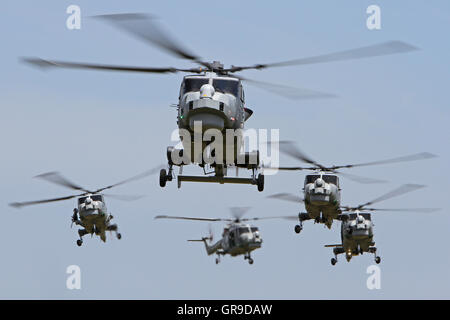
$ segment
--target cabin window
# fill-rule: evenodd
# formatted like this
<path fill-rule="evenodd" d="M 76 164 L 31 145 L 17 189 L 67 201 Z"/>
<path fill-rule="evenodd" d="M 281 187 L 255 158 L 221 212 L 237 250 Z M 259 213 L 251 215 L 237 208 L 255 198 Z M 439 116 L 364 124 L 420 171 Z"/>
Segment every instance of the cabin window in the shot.
<path fill-rule="evenodd" d="M 316 180 L 321 177 L 319 176 L 321 175 L 307 175 L 305 179 L 305 184 L 308 184 L 316 182 L 314 181 Z"/>
<path fill-rule="evenodd" d="M 326 183 L 330 183 L 336 185 L 337 187 L 337 183 L 338 179 L 337 176 L 331 175 L 323 175 L 322 178 Z"/>
<path fill-rule="evenodd" d="M 78 199 L 78 204 L 80 204 L 84 203 L 87 197 L 82 197 Z"/>
<path fill-rule="evenodd" d="M 247 233 L 249 232 L 249 228 L 247 227 L 240 227 L 238 230 L 238 234 L 242 234 Z"/>
<path fill-rule="evenodd" d="M 208 84 L 209 83 L 209 79 L 207 78 L 187 78 L 184 80 L 184 84 L 182 90 L 182 95 L 188 92 L 196 92 L 200 91 L 200 89 L 204 84 Z"/>
<path fill-rule="evenodd" d="M 238 98 L 239 94 L 239 82 L 234 80 L 220 79 L 214 79 L 213 81 L 213 85 L 215 89 L 216 93 L 217 92 L 228 94 L 231 94 Z"/>
<path fill-rule="evenodd" d="M 102 196 L 100 195 L 94 195 L 90 197 L 92 198 L 91 199 L 94 201 L 101 201 L 102 203 L 103 199 L 102 201 Z"/>

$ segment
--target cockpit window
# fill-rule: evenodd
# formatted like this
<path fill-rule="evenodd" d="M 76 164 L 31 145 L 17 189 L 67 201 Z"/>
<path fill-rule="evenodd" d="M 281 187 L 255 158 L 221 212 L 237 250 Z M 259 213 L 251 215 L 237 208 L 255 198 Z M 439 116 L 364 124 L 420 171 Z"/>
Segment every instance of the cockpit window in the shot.
<path fill-rule="evenodd" d="M 238 228 L 238 233 L 240 234 L 247 233 L 249 232 L 249 228 L 247 227 L 242 227 Z"/>
<path fill-rule="evenodd" d="M 319 176 L 321 175 L 307 175 L 305 179 L 305 184 L 308 184 L 316 182 L 314 181 L 316 180 L 321 177 Z"/>
<path fill-rule="evenodd" d="M 258 228 L 256 227 L 251 227 L 252 234 L 253 233 L 258 231 Z"/>
<path fill-rule="evenodd" d="M 84 203 L 87 197 L 82 197 L 78 199 L 78 204 L 80 204 Z"/>
<path fill-rule="evenodd" d="M 224 79 L 214 79 L 213 81 L 213 85 L 215 89 L 216 92 L 225 93 L 231 94 L 237 97 L 239 96 L 238 91 L 239 93 L 239 82 L 234 80 Z"/>
<path fill-rule="evenodd" d="M 323 175 L 322 178 L 326 183 L 330 183 L 336 185 L 338 180 L 337 176 L 331 175 Z"/>
<path fill-rule="evenodd" d="M 371 215 L 368 213 L 359 213 L 360 216 L 364 217 L 365 220 L 369 220 L 370 222 L 371 218 Z M 354 214 L 349 214 L 349 219 L 352 220 L 356 220 L 357 218 L 357 214 L 353 213 Z"/>
<path fill-rule="evenodd" d="M 182 95 L 188 92 L 196 92 L 200 91 L 200 89 L 204 84 L 208 84 L 209 83 L 209 79 L 207 78 L 186 78 L 184 81 Z"/>
<path fill-rule="evenodd" d="M 102 196 L 100 195 L 93 195 L 92 197 L 91 195 L 91 199 L 94 201 L 102 201 Z"/>

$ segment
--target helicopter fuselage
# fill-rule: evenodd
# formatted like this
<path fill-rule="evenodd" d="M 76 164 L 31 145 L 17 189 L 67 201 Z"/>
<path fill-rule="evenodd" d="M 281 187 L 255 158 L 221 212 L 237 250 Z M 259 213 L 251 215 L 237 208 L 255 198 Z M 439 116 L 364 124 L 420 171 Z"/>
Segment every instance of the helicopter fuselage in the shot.
<path fill-rule="evenodd" d="M 337 176 L 328 174 L 318 173 L 319 174 L 307 175 L 305 179 L 304 189 L 304 199 L 306 211 L 311 219 L 319 220 L 324 223 L 330 228 L 334 219 L 341 213 L 340 208 L 340 199 L 341 197 L 339 185 L 339 180 Z"/>

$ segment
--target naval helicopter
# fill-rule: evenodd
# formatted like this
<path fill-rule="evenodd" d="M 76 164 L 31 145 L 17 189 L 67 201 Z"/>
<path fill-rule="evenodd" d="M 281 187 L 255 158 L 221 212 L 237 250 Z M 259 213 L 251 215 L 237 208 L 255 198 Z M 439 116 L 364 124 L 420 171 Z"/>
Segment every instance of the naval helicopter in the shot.
<path fill-rule="evenodd" d="M 330 259 L 333 266 L 337 263 L 337 256 L 344 253 L 348 263 L 353 257 L 366 252 L 374 254 L 374 259 L 377 264 L 381 263 L 381 258 L 377 254 L 377 249 L 373 240 L 374 234 L 372 217 L 370 212 L 379 211 L 386 211 L 393 212 L 397 211 L 416 212 L 433 212 L 440 209 L 434 208 L 420 208 L 398 209 L 384 209 L 367 207 L 367 206 L 410 192 L 425 187 L 424 185 L 410 184 L 405 184 L 373 200 L 355 207 L 347 206 L 341 206 L 343 213 L 338 217 L 341 222 L 341 244 L 324 245 L 327 247 L 332 247 L 335 258 Z"/>
<path fill-rule="evenodd" d="M 297 218 L 294 216 L 279 216 L 265 217 L 241 218 L 250 208 L 246 207 L 230 207 L 233 218 L 208 218 L 186 217 L 162 215 L 155 216 L 155 219 L 174 219 L 211 222 L 227 222 L 222 234 L 222 238 L 213 244 L 213 235 L 210 229 L 209 236 L 194 240 L 187 240 L 191 242 L 203 242 L 205 246 L 208 255 L 218 254 L 215 261 L 217 265 L 220 261 L 220 256 L 229 255 L 233 257 L 240 255 L 244 255 L 244 259 L 249 261 L 247 262 L 252 265 L 254 261 L 251 256 L 251 252 L 262 247 L 262 238 L 260 233 L 258 227 L 249 224 L 246 222 L 268 219 L 288 219 Z"/>
<path fill-rule="evenodd" d="M 298 160 L 302 161 L 311 165 L 310 167 L 265 167 L 265 169 L 271 169 L 292 171 L 305 170 L 314 171 L 314 173 L 306 175 L 304 182 L 303 193 L 303 197 L 287 193 L 279 193 L 268 196 L 268 198 L 272 198 L 299 203 L 303 202 L 307 212 L 298 214 L 299 223 L 294 228 L 295 233 L 300 233 L 303 228 L 303 221 L 313 219 L 315 223 L 323 223 L 330 229 L 334 220 L 337 219 L 342 212 L 341 207 L 341 189 L 338 174 L 354 181 L 361 183 L 379 183 L 387 181 L 363 177 L 339 171 L 339 169 L 343 169 L 366 166 L 387 164 L 411 161 L 434 158 L 436 156 L 430 153 L 425 152 L 383 160 L 354 164 L 325 166 L 317 162 L 306 155 L 294 144 L 290 141 L 280 141 L 279 146 L 281 151 Z"/>
<path fill-rule="evenodd" d="M 106 231 L 115 232 L 117 239 L 121 239 L 121 233 L 119 233 L 117 224 L 110 223 L 114 216 L 106 208 L 105 196 L 121 200 L 130 201 L 139 199 L 142 196 L 106 194 L 103 191 L 137 180 L 144 178 L 159 171 L 161 167 L 160 166 L 127 179 L 111 185 L 94 190 L 88 190 L 72 182 L 57 172 L 50 172 L 39 175 L 35 177 L 73 190 L 80 191 L 81 193 L 67 196 L 49 199 L 21 202 L 10 203 L 10 207 L 21 208 L 27 206 L 62 201 L 77 198 L 77 207 L 73 209 L 73 213 L 71 219 L 72 221 L 71 228 L 74 224 L 82 228 L 78 230 L 79 239 L 76 242 L 79 247 L 84 243 L 82 237 L 88 234 L 99 236 L 102 241 L 106 243 Z"/>
<path fill-rule="evenodd" d="M 177 110 L 177 124 L 180 131 L 187 132 L 190 136 L 179 134 L 183 149 L 168 146 L 166 152 L 168 164 L 167 169 L 161 169 L 159 179 L 160 186 L 165 187 L 167 182 L 175 179 L 174 166 L 180 167 L 176 178 L 180 189 L 182 181 L 200 182 L 249 184 L 257 186 L 258 191 L 264 191 L 264 176 L 261 170 L 260 156 L 258 150 L 244 151 L 242 133 L 237 129 L 244 129 L 244 123 L 252 116 L 253 111 L 245 105 L 243 82 L 291 98 L 307 99 L 312 98 L 328 98 L 336 95 L 311 90 L 273 84 L 240 76 L 237 72 L 272 68 L 350 60 L 409 52 L 418 48 L 400 41 L 389 41 L 378 44 L 316 56 L 271 63 L 262 63 L 239 66 L 232 65 L 228 67 L 218 61 L 209 62 L 186 49 L 159 27 L 154 16 L 136 13 L 118 14 L 94 16 L 98 20 L 105 21 L 145 42 L 156 46 L 175 56 L 189 61 L 199 66 L 191 68 L 161 67 L 147 67 L 71 62 L 55 60 L 46 60 L 39 58 L 23 58 L 26 62 L 44 69 L 61 68 L 162 74 L 187 73 L 183 78 L 179 91 L 178 102 L 175 106 Z M 223 135 L 228 130 L 237 133 L 219 141 L 202 141 L 196 143 L 195 134 L 205 135 L 208 130 L 217 130 Z M 228 167 L 244 168 L 252 171 L 250 178 L 227 176 Z M 191 176 L 182 174 L 183 165 L 195 164 L 203 168 L 203 175 Z M 204 149 L 213 147 L 208 156 L 204 156 Z M 215 152 L 218 147 L 223 152 Z"/>

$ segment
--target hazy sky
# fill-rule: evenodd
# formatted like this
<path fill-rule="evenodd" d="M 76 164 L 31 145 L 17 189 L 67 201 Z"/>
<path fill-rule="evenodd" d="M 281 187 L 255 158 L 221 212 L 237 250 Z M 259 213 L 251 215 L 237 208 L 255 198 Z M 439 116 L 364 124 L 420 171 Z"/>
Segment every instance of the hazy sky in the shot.
<path fill-rule="evenodd" d="M 285 1 L 276 3 L 267 1 L 184 1 L 170 2 L 74 1 L 3 1 L 0 19 L 2 46 L 0 52 L 0 144 L 1 148 L 0 187 L 1 222 L 0 243 L 0 298 L 97 298 L 203 299 L 414 298 L 450 298 L 449 197 L 449 132 L 450 114 L 448 106 L 450 44 L 447 40 L 450 23 L 450 3 L 446 1 Z M 176 111 L 168 106 L 177 101 L 181 75 L 151 75 L 64 70 L 42 72 L 18 62 L 18 56 L 32 56 L 79 61 L 150 66 L 193 67 L 191 63 L 172 57 L 88 16 L 123 12 L 148 12 L 161 17 L 161 24 L 193 51 L 208 60 L 219 60 L 229 65 L 255 64 L 303 57 L 400 39 L 422 49 L 411 53 L 354 61 L 246 72 L 247 77 L 338 94 L 337 99 L 292 101 L 249 86 L 245 86 L 247 106 L 256 111 L 247 124 L 248 128 L 279 128 L 281 139 L 298 141 L 300 147 L 313 158 L 326 164 L 363 162 L 427 151 L 440 157 L 424 161 L 354 169 L 352 173 L 389 180 L 387 184 L 363 185 L 341 178 L 343 204 L 353 205 L 370 200 L 404 183 L 426 184 L 427 188 L 381 203 L 378 207 L 439 207 L 444 209 L 431 214 L 381 212 L 374 215 L 376 243 L 381 257 L 381 290 L 368 290 L 366 268 L 373 264 L 373 255 L 357 256 L 348 264 L 341 255 L 338 265 L 331 266 L 332 251 L 322 245 L 339 242 L 339 223 L 330 230 L 307 221 L 301 235 L 293 233 L 294 221 L 259 221 L 264 247 L 252 254 L 255 262 L 251 267 L 242 257 L 224 257 L 216 267 L 213 256 L 207 256 L 203 245 L 185 241 L 208 234 L 208 223 L 152 220 L 156 214 L 169 214 L 228 218 L 230 206 L 252 206 L 248 216 L 260 216 L 297 214 L 304 206 L 267 199 L 268 195 L 279 192 L 300 193 L 305 173 L 281 173 L 267 178 L 264 193 L 259 193 L 255 186 L 184 183 L 180 190 L 173 181 L 164 190 L 159 187 L 157 175 L 117 189 L 116 193 L 148 195 L 135 203 L 108 199 L 108 207 L 114 215 L 123 237 L 103 243 L 87 236 L 82 247 L 76 247 L 77 228 L 70 229 L 70 220 L 75 200 L 14 210 L 7 203 L 71 194 L 68 190 L 31 178 L 40 173 L 56 170 L 87 188 L 110 184 L 166 161 L 165 149 L 176 126 Z M 381 30 L 369 31 L 366 27 L 366 7 L 377 3 L 381 8 Z M 74 264 L 81 267 L 82 290 L 66 289 L 66 267 Z M 68 30 L 66 8 L 71 4 L 80 5 L 82 12 L 81 30 Z M 282 156 L 283 165 L 299 165 L 294 160 Z M 222 224 L 212 226 L 218 239 Z M 193 168 L 187 172 L 201 173 Z"/>

